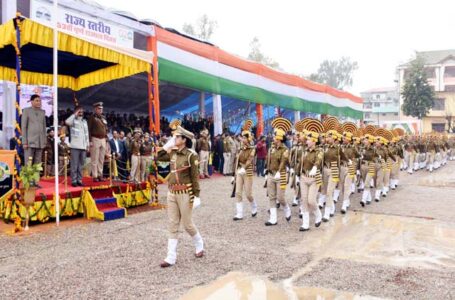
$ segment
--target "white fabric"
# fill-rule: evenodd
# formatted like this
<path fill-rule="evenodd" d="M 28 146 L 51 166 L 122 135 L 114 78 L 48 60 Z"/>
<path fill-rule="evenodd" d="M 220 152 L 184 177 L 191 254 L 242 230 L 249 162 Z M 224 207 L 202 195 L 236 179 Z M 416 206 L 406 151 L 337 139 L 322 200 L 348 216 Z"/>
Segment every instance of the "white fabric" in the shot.
<path fill-rule="evenodd" d="M 276 172 L 275 176 L 274 177 L 275 180 L 279 180 L 280 178 L 280 172 Z"/>
<path fill-rule="evenodd" d="M 168 249 L 167 256 L 165 259 L 166 262 L 172 265 L 174 265 L 176 261 L 177 252 L 177 248 L 178 240 L 176 239 L 168 239 Z"/>
<path fill-rule="evenodd" d="M 236 205 L 236 213 L 235 217 L 238 218 L 242 219 L 243 217 L 243 203 L 241 202 L 237 202 Z"/>
<path fill-rule="evenodd" d="M 175 137 L 171 137 L 166 143 L 163 147 L 164 150 L 167 151 L 168 151 L 175 146 Z"/>
<path fill-rule="evenodd" d="M 271 208 L 270 209 L 270 213 L 269 222 L 273 224 L 276 224 L 277 222 L 277 208 L 275 207 Z"/>
<path fill-rule="evenodd" d="M 198 197 L 194 197 L 193 202 L 193 210 L 197 208 L 201 205 L 201 199 Z"/>
<path fill-rule="evenodd" d="M 310 176 L 315 176 L 317 172 L 317 167 L 316 166 L 312 166 L 314 167 L 310 170 L 309 175 Z"/>
<path fill-rule="evenodd" d="M 309 220 L 310 222 L 309 212 L 303 212 L 302 217 L 302 228 L 307 229 L 309 229 Z"/>
<path fill-rule="evenodd" d="M 195 248 L 196 255 L 198 253 L 199 253 L 204 250 L 204 245 L 203 240 L 199 232 L 198 231 L 194 237 L 193 235 L 193 241 Z"/>

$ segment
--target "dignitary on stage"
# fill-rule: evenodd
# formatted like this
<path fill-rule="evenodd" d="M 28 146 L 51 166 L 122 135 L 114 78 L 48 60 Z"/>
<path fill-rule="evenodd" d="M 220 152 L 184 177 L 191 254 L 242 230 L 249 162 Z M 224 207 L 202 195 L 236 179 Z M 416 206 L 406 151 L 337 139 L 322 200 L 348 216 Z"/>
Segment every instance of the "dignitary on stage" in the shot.
<path fill-rule="evenodd" d="M 91 176 L 92 174 L 93 181 L 97 182 L 100 181 L 106 181 L 103 177 L 103 167 L 106 153 L 107 145 L 107 123 L 106 119 L 103 114 L 103 102 L 98 102 L 93 104 L 94 114 L 89 117 L 88 122 L 88 126 L 90 142 Z"/>
<path fill-rule="evenodd" d="M 30 97 L 31 107 L 24 108 L 22 112 L 21 122 L 22 140 L 24 152 L 24 158 L 25 160 L 24 164 L 28 162 L 30 157 L 32 160 L 32 164 L 42 163 L 43 150 L 46 146 L 46 122 L 45 111 L 41 107 L 41 99 L 39 95 L 35 94 Z"/>

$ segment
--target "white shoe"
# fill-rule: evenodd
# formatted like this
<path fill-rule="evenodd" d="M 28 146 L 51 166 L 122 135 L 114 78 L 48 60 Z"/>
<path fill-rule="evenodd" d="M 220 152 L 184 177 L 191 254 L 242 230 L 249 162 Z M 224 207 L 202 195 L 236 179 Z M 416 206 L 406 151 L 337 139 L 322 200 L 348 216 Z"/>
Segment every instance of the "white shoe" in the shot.
<path fill-rule="evenodd" d="M 388 187 L 386 187 L 384 186 L 381 193 L 383 197 L 386 197 L 388 192 Z"/>
<path fill-rule="evenodd" d="M 291 218 L 292 213 L 291 209 L 289 205 L 286 205 L 286 207 L 284 207 L 284 211 L 286 220 L 289 222 Z"/>
<path fill-rule="evenodd" d="M 362 194 L 362 198 L 360 204 L 364 207 L 366 203 L 367 205 L 368 199 L 368 195 L 372 195 L 370 194 L 370 190 L 364 190 Z"/>
<path fill-rule="evenodd" d="M 276 207 L 272 207 L 271 209 L 270 207 L 270 214 L 269 219 L 265 224 L 266 226 L 275 225 L 277 224 L 277 209 Z"/>
<path fill-rule="evenodd" d="M 243 218 L 243 203 L 241 202 L 237 202 L 236 205 L 236 214 L 234 218 L 232 219 L 235 221 L 242 220 Z"/>
<path fill-rule="evenodd" d="M 324 206 L 324 205 L 326 201 L 325 201 L 326 199 L 326 195 L 320 194 L 318 200 L 318 204 L 319 208 L 325 207 Z"/>
<path fill-rule="evenodd" d="M 319 227 L 321 223 L 322 219 L 322 214 L 319 208 L 316 208 L 316 209 L 313 214 L 314 214 L 315 220 L 315 227 Z"/>
<path fill-rule="evenodd" d="M 341 211 L 342 214 L 345 214 L 346 213 L 349 206 L 349 200 L 343 200 Z"/>
<path fill-rule="evenodd" d="M 376 189 L 375 194 L 375 201 L 378 202 L 380 201 L 381 191 L 382 190 Z"/>
<path fill-rule="evenodd" d="M 302 225 L 299 230 L 301 231 L 305 231 L 309 230 L 309 221 L 310 217 L 309 216 L 309 212 L 303 212 L 302 217 Z"/>
<path fill-rule="evenodd" d="M 176 263 L 177 249 L 178 240 L 176 239 L 168 239 L 168 248 L 167 257 L 163 260 L 166 262 L 171 265 L 173 265 Z"/>
<path fill-rule="evenodd" d="M 339 189 L 335 189 L 333 195 L 333 200 L 336 204 L 338 201 L 338 199 L 340 194 L 340 190 Z"/>
<path fill-rule="evenodd" d="M 257 205 L 256 201 L 253 200 L 253 202 L 251 202 L 251 213 L 252 217 L 256 217 L 258 211 L 257 209 Z"/>
<path fill-rule="evenodd" d="M 292 206 L 298 206 L 299 204 L 299 200 L 298 202 L 297 197 L 294 197 L 292 202 Z"/>
<path fill-rule="evenodd" d="M 199 256 L 200 255 L 202 254 L 203 256 L 204 246 L 203 240 L 199 232 L 198 231 L 194 237 L 193 235 L 193 243 L 195 247 L 195 254 Z"/>
<path fill-rule="evenodd" d="M 322 220 L 325 222 L 328 222 L 330 220 L 330 216 L 332 209 L 333 208 L 328 208 L 330 207 L 326 206 L 324 211 L 324 215 Z"/>

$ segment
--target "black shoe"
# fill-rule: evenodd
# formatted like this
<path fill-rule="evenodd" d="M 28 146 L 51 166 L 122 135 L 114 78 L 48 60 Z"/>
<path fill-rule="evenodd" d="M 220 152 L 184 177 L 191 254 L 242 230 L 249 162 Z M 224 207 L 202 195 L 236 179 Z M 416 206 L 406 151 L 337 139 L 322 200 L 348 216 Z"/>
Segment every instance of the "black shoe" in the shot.
<path fill-rule="evenodd" d="M 256 217 L 257 216 L 257 212 L 253 214 L 252 212 L 251 216 L 253 217 Z"/>
<path fill-rule="evenodd" d="M 82 187 L 85 185 L 81 182 L 77 182 L 77 184 L 78 186 Z"/>
<path fill-rule="evenodd" d="M 369 201 L 365 204 L 370 205 L 371 203 L 371 201 Z"/>
<path fill-rule="evenodd" d="M 365 207 L 365 203 L 361 201 L 360 203 L 362 207 Z"/>
<path fill-rule="evenodd" d="M 243 218 L 234 217 L 233 220 L 236 221 L 243 220 Z"/>
<path fill-rule="evenodd" d="M 385 197 L 388 195 L 384 194 L 381 196 L 385 198 Z"/>
<path fill-rule="evenodd" d="M 346 210 L 343 210 L 342 208 L 341 212 L 342 214 L 346 214 Z"/>
<path fill-rule="evenodd" d="M 323 209 L 323 206 L 319 205 L 319 209 Z"/>
<path fill-rule="evenodd" d="M 322 221 L 324 222 L 328 222 L 329 220 L 330 219 L 323 218 Z"/>
<path fill-rule="evenodd" d="M 298 206 L 298 204 L 294 203 L 292 203 L 293 208 L 294 207 Z"/>
<path fill-rule="evenodd" d="M 299 218 L 302 219 L 303 215 L 301 214 L 299 214 Z"/>
<path fill-rule="evenodd" d="M 280 208 L 280 203 L 277 203 L 276 206 L 277 209 Z"/>
<path fill-rule="evenodd" d="M 290 222 L 292 216 L 288 216 L 290 217 L 286 217 L 286 221 L 289 222 Z"/>
<path fill-rule="evenodd" d="M 72 185 L 74 187 L 78 187 L 78 183 L 76 182 L 72 182 L 71 186 Z"/>
<path fill-rule="evenodd" d="M 310 228 L 306 228 L 300 227 L 299 230 L 300 231 L 302 232 L 310 230 L 308 229 Z"/>
<path fill-rule="evenodd" d="M 315 227 L 319 227 L 321 224 L 321 222 L 317 222 L 319 223 L 315 223 Z"/>
<path fill-rule="evenodd" d="M 379 202 L 380 200 L 379 199 L 375 199 L 375 202 Z"/>
<path fill-rule="evenodd" d="M 272 223 L 268 221 L 265 223 L 265 226 L 273 226 L 278 224 L 276 223 Z"/>
<path fill-rule="evenodd" d="M 334 214 L 330 214 L 330 217 L 334 217 Z"/>

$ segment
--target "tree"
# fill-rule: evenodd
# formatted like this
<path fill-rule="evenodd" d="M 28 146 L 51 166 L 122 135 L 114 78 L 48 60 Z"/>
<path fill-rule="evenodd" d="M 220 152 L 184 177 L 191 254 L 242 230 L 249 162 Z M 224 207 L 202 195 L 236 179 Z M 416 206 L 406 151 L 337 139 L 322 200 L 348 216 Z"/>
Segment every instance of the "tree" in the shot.
<path fill-rule="evenodd" d="M 209 41 L 218 25 L 217 21 L 211 19 L 205 14 L 196 20 L 195 24 L 185 23 L 183 26 L 183 31 L 188 34 L 205 41 Z"/>
<path fill-rule="evenodd" d="M 353 72 L 358 69 L 358 63 L 355 61 L 351 61 L 349 57 L 342 57 L 338 60 L 325 60 L 321 63 L 317 72 L 310 75 L 308 79 L 317 82 L 328 85 L 334 88 L 343 90 L 342 89 L 348 86 L 352 86 L 353 82 Z"/>
<path fill-rule="evenodd" d="M 258 38 L 259 37 L 254 37 L 252 41 L 250 43 L 250 52 L 248 55 L 248 59 L 257 62 L 261 63 L 268 66 L 272 68 L 279 69 L 279 63 L 262 53 L 261 48 L 262 46 Z"/>
<path fill-rule="evenodd" d="M 402 107 L 403 113 L 408 116 L 412 116 L 421 119 L 426 116 L 434 104 L 435 96 L 434 92 L 431 86 L 429 85 L 424 67 L 424 61 L 419 55 L 411 63 L 408 76 L 406 77 L 404 86 L 401 94 L 404 100 Z"/>

